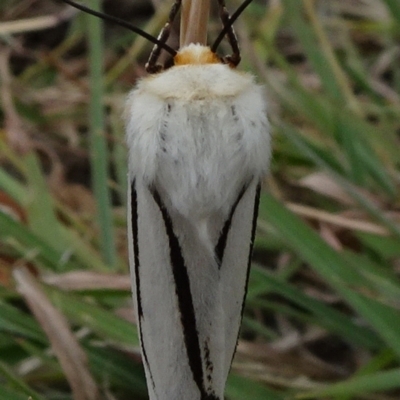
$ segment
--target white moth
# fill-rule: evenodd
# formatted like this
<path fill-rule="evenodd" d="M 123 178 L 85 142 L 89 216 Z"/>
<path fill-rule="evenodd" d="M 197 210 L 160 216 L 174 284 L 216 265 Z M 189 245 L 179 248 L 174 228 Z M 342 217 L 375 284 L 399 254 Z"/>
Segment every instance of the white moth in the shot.
<path fill-rule="evenodd" d="M 133 293 L 141 342 L 142 355 L 151 400 L 223 400 L 224 389 L 236 347 L 247 287 L 260 191 L 261 181 L 268 169 L 270 154 L 270 139 L 263 88 L 255 84 L 253 76 L 236 70 L 240 55 L 232 23 L 251 0 L 246 0 L 232 17 L 227 13 L 224 0 L 217 0 L 224 28 L 212 48 L 198 44 L 185 45 L 177 52 L 166 45 L 171 24 L 183 0 L 175 1 L 169 20 L 157 40 L 126 22 L 89 9 L 70 0 L 63 1 L 92 14 L 118 23 L 146 37 L 156 43 L 147 66 L 150 76 L 141 80 L 129 95 L 126 107 L 126 131 L 129 157 L 128 234 Z M 220 59 L 215 53 L 219 40 L 227 35 L 234 54 Z M 162 48 L 173 54 L 173 66 L 168 69 L 155 65 Z M 202 36 L 201 23 L 196 28 Z M 205 2 L 197 1 L 204 8 Z"/>
<path fill-rule="evenodd" d="M 126 130 L 129 153 L 129 236 L 131 269 L 143 360 L 151 400 L 222 400 L 225 385 L 237 342 L 249 274 L 249 269 L 259 198 L 261 179 L 267 172 L 270 154 L 270 139 L 263 88 L 257 85 L 250 74 L 239 72 L 230 64 L 225 63 L 207 47 L 199 44 L 191 44 L 180 49 L 174 58 L 173 66 L 141 80 L 129 95 L 126 108 Z"/>

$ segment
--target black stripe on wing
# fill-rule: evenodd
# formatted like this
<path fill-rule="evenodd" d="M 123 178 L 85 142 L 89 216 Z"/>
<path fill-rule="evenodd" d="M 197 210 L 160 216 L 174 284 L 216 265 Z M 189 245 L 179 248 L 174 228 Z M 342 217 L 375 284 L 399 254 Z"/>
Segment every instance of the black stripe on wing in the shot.
<path fill-rule="evenodd" d="M 216 256 L 219 263 L 219 267 L 221 267 L 226 246 L 228 237 L 230 230 L 232 221 L 237 207 L 244 194 L 250 185 L 248 184 L 243 187 L 231 209 L 229 216 L 224 225 L 215 250 Z M 260 196 L 261 183 L 257 185 L 255 196 L 253 213 L 252 220 L 252 227 L 249 245 L 248 257 L 247 266 L 246 279 L 243 292 L 244 294 L 242 302 L 241 311 L 241 318 L 243 315 L 245 300 L 247 293 L 248 284 L 251 261 L 251 257 L 252 253 L 255 235 L 256 226 Z M 233 352 L 231 363 L 233 359 L 235 352 Z M 238 333 L 237 341 L 239 336 L 239 331 Z"/>
<path fill-rule="evenodd" d="M 250 271 L 251 262 L 251 258 L 253 250 L 255 236 L 256 228 L 258 213 L 260 199 L 261 189 L 261 183 L 259 182 L 256 189 L 256 194 L 255 194 L 253 214 L 252 227 L 251 238 L 249 246 L 248 260 L 247 267 L 247 271 L 244 294 L 242 306 L 241 310 L 241 314 L 243 317 L 244 306 L 245 300 L 247 293 L 248 284 Z"/>
<path fill-rule="evenodd" d="M 232 207 L 228 218 L 225 222 L 220 234 L 218 242 L 215 248 L 215 253 L 219 268 L 221 267 L 224 254 L 227 242 L 227 238 L 230 230 L 233 217 L 237 207 L 245 192 L 249 184 L 244 185 Z"/>
<path fill-rule="evenodd" d="M 136 284 L 135 293 L 137 302 L 138 314 L 138 323 L 140 338 L 141 348 L 143 359 L 149 373 L 153 388 L 155 391 L 155 385 L 153 377 L 151 371 L 145 347 L 142 331 L 141 325 L 141 321 L 143 317 L 142 302 L 141 297 L 140 272 L 139 250 L 138 235 L 138 208 L 137 199 L 136 184 L 134 179 L 131 185 L 131 224 L 133 240 L 134 264 L 134 269 Z"/>
<path fill-rule="evenodd" d="M 157 190 L 152 187 L 151 193 L 161 212 L 169 242 L 170 254 L 170 261 L 175 284 L 175 290 L 177 298 L 187 355 L 193 378 L 201 394 L 201 400 L 219 400 L 215 395 L 207 393 L 204 386 L 203 366 L 200 347 L 199 336 L 196 324 L 196 319 L 192 295 L 190 288 L 190 281 L 187 269 L 178 238 L 174 232 L 172 220 Z"/>
<path fill-rule="evenodd" d="M 253 248 L 256 229 L 256 224 L 258 215 L 258 211 L 260 199 L 261 187 L 261 183 L 258 183 L 256 190 L 254 202 L 251 237 L 250 239 L 248 257 L 246 279 L 243 292 L 244 292 L 241 309 L 241 318 L 242 320 L 244 309 L 246 296 L 247 294 L 249 278 L 250 273 L 251 259 Z M 236 349 L 235 350 L 232 355 L 231 364 L 232 364 Z M 238 335 L 236 341 L 236 346 L 239 339 L 239 330 Z"/>

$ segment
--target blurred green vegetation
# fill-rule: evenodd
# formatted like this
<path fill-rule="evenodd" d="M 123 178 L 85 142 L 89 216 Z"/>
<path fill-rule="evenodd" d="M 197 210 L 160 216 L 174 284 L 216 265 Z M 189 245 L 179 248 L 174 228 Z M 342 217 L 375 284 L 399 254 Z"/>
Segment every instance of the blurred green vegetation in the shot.
<path fill-rule="evenodd" d="M 230 400 L 261 399 L 395 400 L 400 397 L 400 207 L 399 195 L 400 163 L 400 3 L 396 0 L 273 0 L 251 4 L 236 25 L 243 51 L 241 69 L 252 71 L 265 86 L 268 94 L 273 135 L 273 160 L 261 201 L 254 257 L 241 338 L 226 393 Z M 25 26 L 32 27 L 30 18 L 64 14 L 65 6 L 46 0 L 37 0 L 37 7 L 27 0 L 6 0 L 0 6 L 0 400 L 73 399 L 65 366 L 68 361 L 67 349 L 52 328 L 68 324 L 84 357 L 81 367 L 92 376 L 98 399 L 146 399 L 146 391 L 130 299 L 125 224 L 126 161 L 122 115 L 124 98 L 136 79 L 144 73 L 143 66 L 151 47 L 143 39 L 80 14 L 66 16 L 66 22 L 53 21 L 53 27 L 32 32 L 13 31 L 4 21 L 24 21 Z M 170 3 L 166 1 L 149 20 L 146 15 L 134 22 L 155 35 L 165 20 Z M 213 20 L 209 37 L 216 37 L 220 26 Z M 130 3 L 120 0 L 122 17 Z M 57 318 L 46 322 L 45 316 L 55 311 Z M 97 8 L 97 0 L 92 0 L 86 4 Z M 25 289 L 30 282 L 34 292 Z"/>

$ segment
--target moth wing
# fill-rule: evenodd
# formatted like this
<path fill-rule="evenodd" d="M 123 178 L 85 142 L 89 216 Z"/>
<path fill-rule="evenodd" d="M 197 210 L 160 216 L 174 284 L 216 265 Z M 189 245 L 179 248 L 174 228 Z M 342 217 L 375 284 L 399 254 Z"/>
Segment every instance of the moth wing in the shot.
<path fill-rule="evenodd" d="M 175 288 L 175 279 L 173 275 L 173 268 L 170 264 L 171 254 L 170 239 L 161 210 L 151 191 L 145 184 L 138 182 L 133 182 L 130 186 L 129 196 L 131 203 L 129 218 L 130 265 L 134 291 L 133 295 L 135 305 L 143 359 L 151 399 L 181 399 L 185 398 L 200 399 L 199 391 L 192 376 L 185 346 L 178 301 Z"/>
<path fill-rule="evenodd" d="M 221 259 L 220 272 L 221 287 L 222 295 L 221 295 L 224 320 L 225 346 L 224 362 L 225 380 L 227 378 L 236 348 L 243 312 L 244 302 L 246 297 L 252 250 L 255 232 L 259 201 L 260 191 L 260 182 L 256 179 L 254 179 L 245 189 L 230 216 L 226 222 L 221 235 L 225 235 L 225 247 L 218 252 L 223 252 Z"/>
<path fill-rule="evenodd" d="M 160 399 L 181 398 L 201 399 L 207 394 L 216 399 L 221 398 L 236 347 L 246 292 L 258 205 L 260 185 L 255 178 L 239 195 L 227 220 L 222 225 L 220 219 L 216 218 L 219 233 L 217 245 L 221 262 L 205 245 L 202 249 L 197 230 L 187 220 L 174 212 L 168 211 L 160 195 L 143 184 L 133 183 L 130 189 L 130 227 L 129 231 L 130 255 L 135 301 L 143 358 L 151 397 Z"/>

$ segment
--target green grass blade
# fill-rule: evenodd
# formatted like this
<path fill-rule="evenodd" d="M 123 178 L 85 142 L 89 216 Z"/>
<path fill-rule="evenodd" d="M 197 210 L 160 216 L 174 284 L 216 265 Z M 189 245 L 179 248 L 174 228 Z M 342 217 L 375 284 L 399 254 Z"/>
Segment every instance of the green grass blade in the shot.
<path fill-rule="evenodd" d="M 282 395 L 275 391 L 269 389 L 265 386 L 250 380 L 242 377 L 234 373 L 231 373 L 228 378 L 226 393 L 229 399 L 234 400 L 241 400 L 245 399 L 258 400 L 283 400 L 288 397 Z"/>
<path fill-rule="evenodd" d="M 27 400 L 27 395 L 25 394 L 21 394 L 22 390 L 19 390 L 15 391 L 9 388 L 2 384 L 0 384 L 0 400 Z"/>
<path fill-rule="evenodd" d="M 400 388 L 400 369 L 389 370 L 354 378 L 347 381 L 334 384 L 325 388 L 302 394 L 296 396 L 297 399 L 320 399 L 324 396 L 331 396 L 354 395 L 371 393 L 388 390 Z"/>
<path fill-rule="evenodd" d="M 70 270 L 79 268 L 79 265 L 65 257 L 67 251 L 65 250 L 61 252 L 53 248 L 42 239 L 34 234 L 25 226 L 17 222 L 0 210 L 0 225 L 2 228 L 0 232 L 0 239 L 11 246 L 19 253 L 21 257 L 29 259 L 30 261 L 37 262 L 53 270 Z"/>
<path fill-rule="evenodd" d="M 109 266 L 114 266 L 116 261 L 116 253 L 114 233 L 111 210 L 111 200 L 108 181 L 109 159 L 106 137 L 103 102 L 104 95 L 103 84 L 103 36 L 102 23 L 101 19 L 88 15 L 86 18 L 88 28 L 90 71 L 90 113 L 91 163 L 92 185 L 97 204 L 97 212 L 98 224 L 100 229 L 101 247 L 104 260 Z M 92 10 L 99 10 L 100 6 L 100 0 L 91 0 L 88 5 Z"/>
<path fill-rule="evenodd" d="M 0 167 L 0 188 L 6 192 L 19 203 L 22 204 L 24 197 L 26 194 L 23 185 L 20 183 L 14 178 L 4 170 Z"/>
<path fill-rule="evenodd" d="M 343 337 L 344 340 L 353 342 L 356 345 L 362 346 L 371 349 L 377 349 L 382 346 L 382 342 L 377 335 L 369 330 L 354 323 L 351 318 L 328 306 L 315 299 L 311 298 L 289 283 L 283 281 L 275 276 L 271 273 L 257 266 L 253 266 L 251 274 L 250 286 L 252 281 L 256 281 L 265 289 L 263 294 L 270 293 L 280 295 L 301 307 L 311 314 L 315 316 L 315 322 L 329 331 Z M 248 299 L 249 306 L 253 303 L 251 295 Z"/>
<path fill-rule="evenodd" d="M 112 348 L 100 348 L 92 346 L 85 346 L 92 370 L 103 382 L 107 382 L 112 385 L 128 390 L 130 394 L 127 398 L 137 398 L 138 395 L 140 399 L 146 398 L 147 393 L 147 389 L 144 376 L 144 370 L 142 365 L 133 361 L 131 357 L 127 357 L 112 350 Z M 139 358 L 139 354 L 137 354 L 137 358 Z"/>
<path fill-rule="evenodd" d="M 41 329 L 36 320 L 30 315 L 24 313 L 15 307 L 1 301 L 0 302 L 0 331 L 5 332 L 12 333 L 15 335 L 25 337 L 43 344 L 47 344 L 47 339 L 44 333 Z"/>
<path fill-rule="evenodd" d="M 293 28 L 315 70 L 320 76 L 321 81 L 326 91 L 335 101 L 347 103 L 347 100 L 342 91 L 340 86 L 337 81 L 337 76 L 334 69 L 324 53 L 324 49 L 321 49 L 318 43 L 318 39 L 310 24 L 306 22 L 303 16 L 305 12 L 303 2 L 296 0 L 284 0 L 285 10 L 289 18 L 290 24 Z"/>
<path fill-rule="evenodd" d="M 352 197 L 372 216 L 384 226 L 400 240 L 400 226 L 395 222 L 389 218 L 374 204 L 357 191 L 353 185 L 352 185 L 344 178 L 331 168 L 329 164 L 323 159 L 319 155 L 307 142 L 297 130 L 297 129 L 290 125 L 283 122 L 278 128 L 280 133 L 289 139 L 292 143 L 296 145 L 299 150 L 311 160 L 321 169 L 327 171 L 344 190 Z"/>
<path fill-rule="evenodd" d="M 393 17 L 396 21 L 399 26 L 400 26 L 400 4 L 398 0 L 384 0 L 384 1 L 389 9 Z"/>
<path fill-rule="evenodd" d="M 34 400 L 44 400 L 46 399 L 37 393 L 22 381 L 22 379 L 17 376 L 11 369 L 4 364 L 5 363 L 0 362 L 0 374 L 13 385 L 19 389 L 19 391 L 26 394 L 26 397 L 30 397 Z"/>
<path fill-rule="evenodd" d="M 60 230 L 60 224 L 55 214 L 53 199 L 49 191 L 47 183 L 43 174 L 37 156 L 33 153 L 29 153 L 24 159 L 25 175 L 28 182 L 26 197 L 26 202 L 28 214 L 29 225 L 33 233 L 40 238 L 50 246 L 60 252 L 64 251 L 68 247 Z"/>
<path fill-rule="evenodd" d="M 101 337 L 113 342 L 120 343 L 129 346 L 137 346 L 139 342 L 136 326 L 129 322 L 115 315 L 112 311 L 108 311 L 97 305 L 88 302 L 73 293 L 68 293 L 48 287 L 44 287 L 45 291 L 53 303 L 68 316 L 70 320 L 88 327 Z"/>
<path fill-rule="evenodd" d="M 309 227 L 272 197 L 268 195 L 263 199 L 264 209 L 260 209 L 260 214 L 280 233 L 290 248 L 294 251 L 330 284 L 336 291 L 342 295 L 347 302 L 369 322 L 375 331 L 379 333 L 386 342 L 388 346 L 392 348 L 400 359 L 400 329 L 392 322 L 400 319 L 400 312 L 381 303 L 378 299 L 374 300 L 356 292 L 357 289 L 361 291 L 363 286 L 359 286 L 365 279 L 357 273 L 357 266 L 353 265 L 353 261 L 343 257 L 329 246 Z M 357 274 L 359 278 L 357 283 Z"/>

